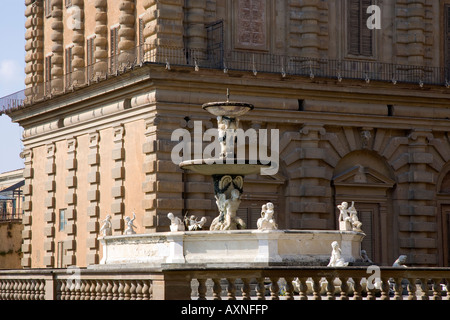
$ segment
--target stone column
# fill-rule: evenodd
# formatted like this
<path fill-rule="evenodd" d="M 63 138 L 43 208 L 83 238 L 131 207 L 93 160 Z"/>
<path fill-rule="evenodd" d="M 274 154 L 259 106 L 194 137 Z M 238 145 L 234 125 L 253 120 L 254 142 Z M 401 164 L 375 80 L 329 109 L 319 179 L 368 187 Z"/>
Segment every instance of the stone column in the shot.
<path fill-rule="evenodd" d="M 63 262 L 65 267 L 76 265 L 76 227 L 77 211 L 76 207 L 77 203 L 77 175 L 76 177 L 77 169 L 77 163 L 76 154 L 77 142 L 76 138 L 67 139 L 67 154 L 66 167 L 67 171 L 66 186 L 68 189 L 65 197 L 65 201 L 67 206 L 66 211 L 66 215 L 67 223 L 65 227 L 65 231 L 67 235 L 67 239 L 64 243 L 64 250 L 66 251 Z"/>
<path fill-rule="evenodd" d="M 44 54 L 43 50 L 44 46 L 43 36 L 44 38 L 43 23 L 43 5 L 41 1 L 27 0 L 25 2 L 26 8 L 25 12 L 26 20 L 25 24 L 26 30 L 25 37 L 26 41 L 25 48 L 26 52 L 25 59 L 26 64 L 25 71 L 25 83 L 26 87 L 25 94 L 28 102 L 32 102 L 32 99 L 37 99 L 42 98 L 43 94 L 44 72 Z"/>
<path fill-rule="evenodd" d="M 144 53 L 145 60 L 155 62 L 166 62 L 166 60 L 173 63 L 179 61 L 184 57 L 182 48 L 184 47 L 183 40 L 183 35 L 184 31 L 183 24 L 184 13 L 183 10 L 184 0 L 144 0 L 143 5 L 147 13 L 143 14 L 145 44 Z"/>
<path fill-rule="evenodd" d="M 118 126 L 114 127 L 114 147 L 112 151 L 112 158 L 115 162 L 115 166 L 112 170 L 113 186 L 112 184 L 111 194 L 113 198 L 113 202 L 111 206 L 112 222 L 113 235 L 119 235 L 123 234 L 124 228 L 124 224 L 123 220 L 125 211 L 124 197 L 125 197 L 124 183 L 125 175 L 125 169 L 124 165 L 125 155 L 124 142 L 125 130 L 123 124 Z"/>
<path fill-rule="evenodd" d="M 24 174 L 25 184 L 23 188 L 23 194 L 24 198 L 23 207 L 24 214 L 23 212 L 22 222 L 24 226 L 22 233 L 22 250 L 23 256 L 21 262 L 22 267 L 27 268 L 31 268 L 32 236 L 32 207 L 33 185 L 33 179 L 34 175 L 33 168 L 33 153 L 32 149 L 27 149 L 22 152 L 21 156 L 24 160 L 25 169 L 24 170 Z"/>
<path fill-rule="evenodd" d="M 94 72 L 97 77 L 103 77 L 107 74 L 108 68 L 108 37 L 107 14 L 107 0 L 95 0 L 94 4 L 96 9 L 95 20 L 96 21 L 95 32 L 94 47 L 95 45 L 94 57 L 95 59 Z"/>
<path fill-rule="evenodd" d="M 186 30 L 187 48 L 193 49 L 206 50 L 207 43 L 206 34 L 205 22 L 206 0 L 187 0 L 187 7 L 186 22 Z"/>
<path fill-rule="evenodd" d="M 100 135 L 97 131 L 89 134 L 89 147 L 88 164 L 92 168 L 88 174 L 88 181 L 90 185 L 88 192 L 88 200 L 90 203 L 87 209 L 87 214 L 89 218 L 87 225 L 87 248 L 88 250 L 86 260 L 86 264 L 99 264 L 99 244 L 98 240 L 99 232 L 99 221 L 98 221 L 100 212 L 99 208 L 100 192 L 99 194 L 100 178 L 100 158 L 99 149 Z"/>
<path fill-rule="evenodd" d="M 47 153 L 47 161 L 45 171 L 48 176 L 46 187 L 47 195 L 45 199 L 45 204 L 46 210 L 44 218 L 45 223 L 44 234 L 44 260 L 43 262 L 44 266 L 50 268 L 55 267 L 55 244 L 54 240 L 55 236 L 56 208 L 55 209 L 56 198 L 55 200 L 56 184 L 55 180 L 56 174 L 56 169 L 55 158 L 56 148 L 54 143 L 46 145 Z"/>
<path fill-rule="evenodd" d="M 74 85 L 81 85 L 85 83 L 86 79 L 85 47 L 84 17 L 84 0 L 72 0 L 72 5 L 77 7 L 79 12 L 77 14 L 79 13 L 80 23 L 74 24 L 73 35 L 72 42 L 74 43 L 74 47 L 72 49 L 73 59 L 72 64 L 73 70 L 71 80 Z"/>
<path fill-rule="evenodd" d="M 52 31 L 51 37 L 52 41 L 52 53 L 53 51 L 52 61 L 51 76 L 52 78 L 51 83 L 52 93 L 61 93 L 64 88 L 64 68 L 63 64 L 64 58 L 64 50 L 63 33 L 64 29 L 63 14 L 62 5 L 63 7 L 63 0 L 51 0 L 52 12 L 52 21 L 51 25 Z"/>
<path fill-rule="evenodd" d="M 135 17 L 135 13 L 136 9 L 135 0 L 122 0 L 119 5 L 120 14 L 119 19 L 120 23 L 119 34 L 119 42 L 118 46 L 120 51 L 119 62 L 119 66 L 124 67 L 134 62 L 135 60 L 137 52 L 136 47 L 137 47 L 135 25 L 136 18 Z"/>

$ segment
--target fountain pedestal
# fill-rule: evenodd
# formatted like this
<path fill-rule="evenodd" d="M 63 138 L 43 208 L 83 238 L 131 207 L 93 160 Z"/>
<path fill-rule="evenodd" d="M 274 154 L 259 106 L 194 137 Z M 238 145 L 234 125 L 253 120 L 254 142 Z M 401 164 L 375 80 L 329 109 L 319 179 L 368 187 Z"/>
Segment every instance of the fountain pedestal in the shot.
<path fill-rule="evenodd" d="M 364 234 L 351 231 L 316 230 L 272 230 L 268 231 L 250 230 L 229 230 L 227 231 L 201 231 L 169 232 L 115 236 L 108 236 L 100 239 L 103 246 L 103 259 L 98 267 L 129 267 L 144 266 L 158 269 L 167 264 L 176 264 L 229 265 L 237 264 L 242 267 L 254 265 L 262 266 L 275 265 L 327 265 L 330 258 L 330 244 L 337 240 L 342 251 L 342 257 L 351 264 L 360 259 L 360 245 Z"/>

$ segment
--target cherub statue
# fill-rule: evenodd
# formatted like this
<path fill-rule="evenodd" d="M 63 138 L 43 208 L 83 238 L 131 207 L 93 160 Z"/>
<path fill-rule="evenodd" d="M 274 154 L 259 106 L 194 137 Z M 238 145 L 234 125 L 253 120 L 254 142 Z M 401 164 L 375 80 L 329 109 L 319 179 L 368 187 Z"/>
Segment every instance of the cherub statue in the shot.
<path fill-rule="evenodd" d="M 111 216 L 109 215 L 107 215 L 105 219 L 105 220 L 102 221 L 103 223 L 101 228 L 100 231 L 101 232 L 103 236 L 111 236 L 112 234 L 112 229 Z"/>
<path fill-rule="evenodd" d="M 352 230 L 356 232 L 363 232 L 361 228 L 362 224 L 362 222 L 360 222 L 357 215 L 357 211 L 354 205 L 354 201 L 352 201 L 352 205 L 351 206 L 348 210 L 349 214 L 350 222 L 352 226 Z"/>
<path fill-rule="evenodd" d="M 202 217 L 199 222 L 197 219 L 194 215 L 191 215 L 189 219 L 185 219 L 185 223 L 189 231 L 194 231 L 201 230 L 206 222 L 207 220 L 207 218 L 206 217 Z"/>
<path fill-rule="evenodd" d="M 274 215 L 274 207 L 273 203 L 269 202 L 268 203 L 262 206 L 261 217 L 262 218 L 259 218 L 257 222 L 257 226 L 258 230 L 274 230 L 278 229 L 278 227 L 273 217 Z"/>
<path fill-rule="evenodd" d="M 341 267 L 346 266 L 349 264 L 342 258 L 341 257 L 341 250 L 337 241 L 333 241 L 331 245 L 332 247 L 332 251 L 329 263 L 327 266 L 330 267 Z"/>
<path fill-rule="evenodd" d="M 342 231 L 351 231 L 352 229 L 351 219 L 348 212 L 348 203 L 346 202 L 342 202 L 340 206 L 339 204 L 337 207 L 340 211 L 339 218 L 339 230 Z"/>
<path fill-rule="evenodd" d="M 185 229 L 185 225 L 180 218 L 174 216 L 174 214 L 170 212 L 167 216 L 170 220 L 171 221 L 170 230 L 171 232 L 184 231 Z"/>
<path fill-rule="evenodd" d="M 400 255 L 398 259 L 394 262 L 393 267 L 406 267 L 404 268 L 408 267 L 405 265 L 407 258 L 407 256 L 405 255 Z"/>
<path fill-rule="evenodd" d="M 125 217 L 126 227 L 125 232 L 123 232 L 127 235 L 134 234 L 136 234 L 135 230 L 133 229 L 137 227 L 133 224 L 133 222 L 136 218 L 135 214 L 133 211 L 133 216 L 132 220 L 129 216 Z"/>

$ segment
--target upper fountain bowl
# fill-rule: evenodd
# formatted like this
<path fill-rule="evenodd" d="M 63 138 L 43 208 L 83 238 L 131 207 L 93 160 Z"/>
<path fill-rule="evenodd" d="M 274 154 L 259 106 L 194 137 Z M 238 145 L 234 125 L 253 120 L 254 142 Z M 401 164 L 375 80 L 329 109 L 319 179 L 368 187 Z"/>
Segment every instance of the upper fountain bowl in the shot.
<path fill-rule="evenodd" d="M 202 107 L 205 110 L 216 116 L 238 117 L 243 115 L 254 108 L 252 104 L 241 102 L 226 101 L 224 102 L 212 102 L 204 104 Z"/>

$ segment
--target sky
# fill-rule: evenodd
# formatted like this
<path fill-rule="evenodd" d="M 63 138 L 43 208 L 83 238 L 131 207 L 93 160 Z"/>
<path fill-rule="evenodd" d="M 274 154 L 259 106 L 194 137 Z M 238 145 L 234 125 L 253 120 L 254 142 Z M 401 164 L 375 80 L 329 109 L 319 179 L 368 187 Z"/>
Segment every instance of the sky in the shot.
<path fill-rule="evenodd" d="M 1 0 L 2 7 L 0 13 L 0 98 L 24 89 L 24 83 L 25 75 L 24 71 L 25 65 L 25 18 L 24 14 L 25 10 L 25 5 L 23 0 Z M 19 169 L 24 167 L 23 160 L 19 157 L 22 150 L 22 128 L 17 124 L 12 122 L 10 118 L 5 114 L 0 117 L 0 173 Z"/>

